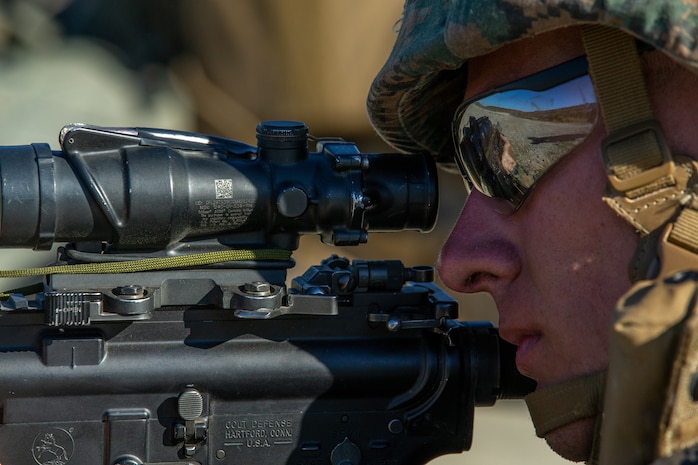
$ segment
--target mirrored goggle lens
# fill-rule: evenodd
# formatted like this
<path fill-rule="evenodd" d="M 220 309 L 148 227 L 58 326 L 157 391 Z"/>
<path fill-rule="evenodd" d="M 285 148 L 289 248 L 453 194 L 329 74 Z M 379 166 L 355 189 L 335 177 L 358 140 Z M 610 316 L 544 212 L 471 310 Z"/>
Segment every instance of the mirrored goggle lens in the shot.
<path fill-rule="evenodd" d="M 453 124 L 454 138 L 456 146 L 456 160 L 469 188 L 473 187 L 489 197 L 505 199 L 518 209 L 531 189 L 545 173 L 563 157 L 583 142 L 593 130 L 598 116 L 598 109 L 592 83 L 587 71 L 586 59 L 582 57 L 499 88 L 463 103 L 458 110 Z"/>

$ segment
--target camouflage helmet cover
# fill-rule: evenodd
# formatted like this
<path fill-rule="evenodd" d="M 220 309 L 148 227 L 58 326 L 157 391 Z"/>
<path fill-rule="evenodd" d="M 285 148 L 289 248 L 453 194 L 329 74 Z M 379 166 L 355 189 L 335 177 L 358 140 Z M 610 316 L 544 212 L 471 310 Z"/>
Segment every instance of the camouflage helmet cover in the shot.
<path fill-rule="evenodd" d="M 521 0 L 407 0 L 395 45 L 386 63 L 373 82 L 367 101 L 369 116 L 377 132 L 396 149 L 408 152 L 428 151 L 442 161 L 450 160 L 452 153 L 450 121 L 463 96 L 466 84 L 465 63 L 470 58 L 488 53 L 505 44 L 559 28 L 586 23 L 596 23 L 618 28 L 661 50 L 693 71 L 698 71 L 698 0 Z"/>

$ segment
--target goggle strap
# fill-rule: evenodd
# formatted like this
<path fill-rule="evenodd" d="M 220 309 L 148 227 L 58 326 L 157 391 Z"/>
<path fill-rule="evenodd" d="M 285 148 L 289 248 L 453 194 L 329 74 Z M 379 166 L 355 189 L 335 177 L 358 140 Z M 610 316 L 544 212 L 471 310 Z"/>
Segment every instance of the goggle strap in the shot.
<path fill-rule="evenodd" d="M 597 99 L 601 106 L 607 129 L 609 134 L 628 125 L 641 122 L 653 118 L 652 109 L 645 83 L 635 43 L 635 38 L 619 30 L 597 25 L 585 25 L 582 29 L 584 43 L 590 70 L 597 94 Z"/>
<path fill-rule="evenodd" d="M 648 188 L 652 191 L 672 182 L 673 162 L 660 127 L 654 121 L 650 99 L 647 90 L 634 38 L 619 30 L 597 25 L 584 25 L 582 29 L 583 40 L 597 97 L 605 122 L 608 136 L 604 142 L 602 150 L 610 183 L 614 189 L 631 196 L 641 195 Z"/>

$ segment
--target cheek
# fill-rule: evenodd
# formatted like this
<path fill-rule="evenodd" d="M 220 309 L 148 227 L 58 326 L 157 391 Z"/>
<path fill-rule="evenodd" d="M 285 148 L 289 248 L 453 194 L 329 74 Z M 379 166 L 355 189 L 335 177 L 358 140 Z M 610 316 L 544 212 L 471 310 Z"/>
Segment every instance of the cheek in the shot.
<path fill-rule="evenodd" d="M 531 213 L 535 212 L 526 235 L 529 249 L 536 255 L 529 256 L 530 272 L 537 288 L 545 294 L 545 308 L 555 307 L 545 316 L 552 334 L 561 337 L 556 342 L 569 348 L 567 355 L 571 360 L 583 353 L 585 358 L 577 362 L 587 364 L 589 369 L 603 367 L 606 360 L 607 336 L 611 314 L 616 302 L 631 285 L 627 272 L 627 266 L 638 243 L 638 237 L 630 225 L 617 215 L 602 200 L 606 179 L 603 165 L 595 151 L 572 153 L 555 175 L 541 185 L 541 196 L 529 200 L 546 200 L 546 205 L 531 204 Z"/>
<path fill-rule="evenodd" d="M 607 182 L 605 168 L 601 159 L 600 148 L 605 132 L 603 122 L 600 122 L 584 144 L 561 160 L 541 182 L 536 188 L 537 193 L 531 199 L 531 212 L 534 217 L 529 224 L 545 231 L 539 231 L 540 237 L 545 237 L 556 255 L 580 260 L 569 266 L 582 267 L 589 259 L 583 260 L 582 257 L 594 257 L 618 249 L 609 259 L 621 258 L 623 268 L 630 259 L 634 246 L 630 250 L 627 259 L 623 258 L 628 252 L 624 244 L 636 243 L 637 239 L 632 228 L 604 203 L 603 198 Z"/>
<path fill-rule="evenodd" d="M 638 243 L 638 237 L 633 228 L 602 201 L 607 181 L 604 167 L 598 151 L 602 134 L 596 134 L 581 149 L 571 154 L 555 170 L 555 176 L 545 180 L 548 184 L 539 186 L 550 192 L 548 208 L 535 209 L 542 214 L 532 224 L 547 231 L 540 232 L 550 245 L 551 260 L 556 262 L 560 272 L 568 274 L 571 279 L 578 279 L 581 286 L 587 283 L 612 288 L 614 295 L 631 285 L 627 276 L 627 266 Z"/>

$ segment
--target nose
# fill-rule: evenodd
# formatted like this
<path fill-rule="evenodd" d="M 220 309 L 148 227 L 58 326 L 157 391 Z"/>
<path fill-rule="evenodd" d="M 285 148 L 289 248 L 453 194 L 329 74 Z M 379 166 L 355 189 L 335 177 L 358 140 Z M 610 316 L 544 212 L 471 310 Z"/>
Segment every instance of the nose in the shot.
<path fill-rule="evenodd" d="M 440 277 L 446 286 L 455 291 L 464 293 L 489 292 L 494 298 L 509 283 L 514 280 L 521 270 L 521 256 L 517 244 L 517 214 L 499 214 L 498 201 L 485 196 L 474 189 L 467 199 L 457 221 L 441 251 L 437 266 Z"/>

